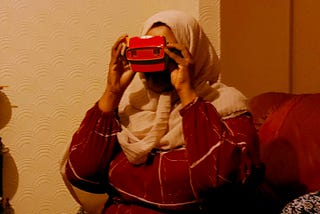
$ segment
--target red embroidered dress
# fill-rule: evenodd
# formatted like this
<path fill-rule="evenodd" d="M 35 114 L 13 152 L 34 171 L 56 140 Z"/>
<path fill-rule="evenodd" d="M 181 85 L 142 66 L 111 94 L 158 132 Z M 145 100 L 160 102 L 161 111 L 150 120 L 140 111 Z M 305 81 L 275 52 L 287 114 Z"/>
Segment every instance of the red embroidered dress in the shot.
<path fill-rule="evenodd" d="M 258 150 L 256 133 L 250 114 L 245 114 L 232 118 L 222 120 L 213 105 L 199 98 L 196 102 L 185 106 L 180 112 L 182 118 L 185 146 L 169 151 L 155 151 L 151 154 L 146 164 L 134 165 L 128 162 L 127 158 L 121 150 L 117 138 L 117 134 L 121 129 L 116 112 L 104 113 L 99 109 L 97 104 L 89 110 L 72 140 L 69 152 L 69 157 L 66 167 L 66 174 L 68 179 L 74 186 L 87 191 L 97 193 L 108 193 L 111 199 L 104 213 L 123 213 L 130 210 L 130 213 L 159 213 L 172 211 L 176 212 L 187 210 L 197 212 L 203 209 L 203 201 L 208 195 L 210 191 L 222 186 L 233 183 L 241 183 L 250 173 L 252 161 L 257 163 Z"/>

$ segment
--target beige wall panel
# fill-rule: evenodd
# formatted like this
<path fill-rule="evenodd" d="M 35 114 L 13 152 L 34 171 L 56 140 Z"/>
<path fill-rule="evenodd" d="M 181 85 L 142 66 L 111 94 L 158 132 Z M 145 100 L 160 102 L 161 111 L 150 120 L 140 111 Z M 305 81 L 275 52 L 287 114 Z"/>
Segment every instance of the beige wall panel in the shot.
<path fill-rule="evenodd" d="M 238 1 L 234 0 L 221 1 L 221 54 L 222 76 L 223 81 L 240 89 L 246 96 L 251 97 L 260 93 L 268 91 L 282 91 L 287 92 L 289 89 L 289 64 L 290 60 L 289 47 L 289 43 L 290 39 L 289 30 L 290 13 L 289 0 L 265 0 L 263 1 L 249 0 Z"/>
<path fill-rule="evenodd" d="M 293 82 L 293 92 L 298 93 L 320 93 L 320 29 L 319 25 L 320 17 L 320 1 L 316 0 L 294 0 L 294 9 L 293 48 L 293 74 L 292 78 Z"/>

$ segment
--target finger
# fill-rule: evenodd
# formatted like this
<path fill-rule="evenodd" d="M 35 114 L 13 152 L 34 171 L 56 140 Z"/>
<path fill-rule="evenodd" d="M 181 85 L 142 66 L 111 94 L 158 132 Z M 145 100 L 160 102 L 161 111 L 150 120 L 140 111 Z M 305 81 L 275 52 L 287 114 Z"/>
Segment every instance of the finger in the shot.
<path fill-rule="evenodd" d="M 180 62 L 182 57 L 172 51 L 171 51 L 167 46 L 164 50 L 167 55 L 177 63 L 178 63 Z"/>
<path fill-rule="evenodd" d="M 167 55 L 178 65 L 180 64 L 184 64 L 184 61 L 187 59 L 183 57 L 182 54 L 179 54 L 174 52 L 167 48 L 164 49 L 164 50 Z"/>
<path fill-rule="evenodd" d="M 174 48 L 180 51 L 183 58 L 192 58 L 191 54 L 188 49 L 184 46 L 178 43 L 168 43 L 167 46 L 167 48 Z"/>
<path fill-rule="evenodd" d="M 117 40 L 112 47 L 112 52 L 115 53 L 120 49 L 118 48 L 123 46 L 119 46 L 121 45 L 119 44 L 126 43 L 126 40 L 128 36 L 129 35 L 125 34 L 121 36 L 117 39 Z"/>
<path fill-rule="evenodd" d="M 135 72 L 131 69 L 130 69 L 126 71 L 126 76 L 129 80 L 130 83 L 134 77 L 135 76 L 137 72 Z"/>
<path fill-rule="evenodd" d="M 111 54 L 111 63 L 117 63 L 121 60 L 120 58 L 121 52 L 124 48 L 125 45 L 126 47 L 126 44 L 128 36 L 127 34 L 120 36 L 117 41 L 116 41 L 112 47 Z"/>

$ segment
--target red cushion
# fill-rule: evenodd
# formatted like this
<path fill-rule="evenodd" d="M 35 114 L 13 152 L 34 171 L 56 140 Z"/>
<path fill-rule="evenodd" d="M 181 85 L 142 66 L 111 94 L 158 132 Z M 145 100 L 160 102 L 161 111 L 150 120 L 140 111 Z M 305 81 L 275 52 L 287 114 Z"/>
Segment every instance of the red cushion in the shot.
<path fill-rule="evenodd" d="M 261 126 L 272 112 L 274 111 L 285 102 L 298 95 L 296 95 L 287 93 L 275 92 L 266 92 L 268 93 L 263 93 L 256 96 L 249 100 L 249 107 L 250 111 L 253 115 L 253 118 L 256 129 L 259 130 Z"/>
<path fill-rule="evenodd" d="M 291 198 L 311 191 L 320 190 L 320 99 L 320 94 L 302 94 L 300 95 L 292 96 L 281 104 L 278 109 L 274 110 L 268 117 L 260 128 L 259 132 L 261 155 L 261 159 L 266 165 L 266 182 L 282 197 L 286 197 Z"/>

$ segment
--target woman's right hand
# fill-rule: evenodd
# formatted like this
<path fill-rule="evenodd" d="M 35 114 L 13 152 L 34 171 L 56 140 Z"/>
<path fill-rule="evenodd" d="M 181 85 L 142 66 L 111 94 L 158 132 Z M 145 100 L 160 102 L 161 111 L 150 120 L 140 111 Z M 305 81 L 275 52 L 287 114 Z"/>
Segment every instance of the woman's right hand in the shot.
<path fill-rule="evenodd" d="M 127 35 L 120 36 L 113 46 L 111 52 L 111 57 L 109 65 L 109 70 L 107 82 L 107 88 L 106 90 L 116 94 L 122 95 L 125 90 L 132 80 L 134 75 L 134 73 L 131 69 L 128 62 L 125 58 L 125 57 L 121 55 L 121 52 L 124 47 L 125 43 L 126 45 Z"/>
<path fill-rule="evenodd" d="M 99 106 L 102 111 L 107 112 L 111 111 L 117 108 L 121 98 L 124 92 L 128 86 L 131 82 L 135 74 L 132 70 L 127 60 L 121 54 L 122 49 L 124 44 L 126 44 L 127 39 L 128 35 L 120 36 L 113 46 L 111 52 L 111 57 L 109 65 L 109 71 L 107 81 L 107 86 L 105 91 L 99 102 Z"/>

